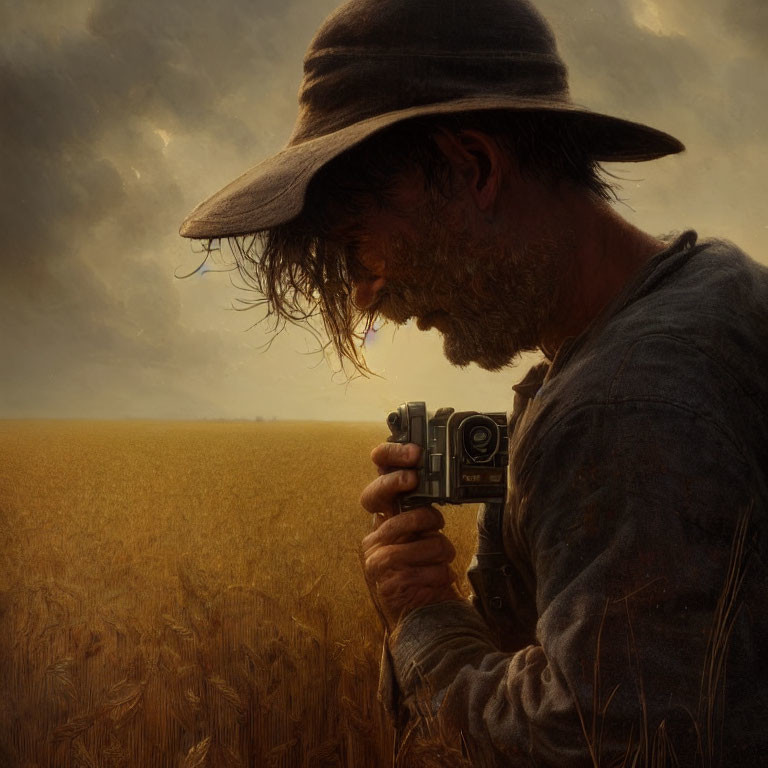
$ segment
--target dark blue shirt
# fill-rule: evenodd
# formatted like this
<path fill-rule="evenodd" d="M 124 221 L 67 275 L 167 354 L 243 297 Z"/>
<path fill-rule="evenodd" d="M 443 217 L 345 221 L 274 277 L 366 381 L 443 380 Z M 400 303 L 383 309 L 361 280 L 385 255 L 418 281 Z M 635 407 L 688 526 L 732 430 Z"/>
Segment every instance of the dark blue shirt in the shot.
<path fill-rule="evenodd" d="M 406 696 L 428 684 L 440 714 L 488 764 L 566 766 L 609 764 L 625 755 L 640 754 L 639 765 L 656 750 L 674 751 L 679 764 L 763 765 L 768 744 L 768 603 L 766 511 L 768 489 L 768 271 L 727 241 L 697 242 L 695 232 L 686 232 L 650 261 L 585 333 L 564 343 L 553 361 L 536 366 L 519 386 L 511 418 L 509 488 L 503 526 L 503 547 L 510 561 L 508 615 L 500 625 L 483 618 L 472 605 L 458 602 L 427 606 L 408 615 L 390 642 L 397 680 Z"/>

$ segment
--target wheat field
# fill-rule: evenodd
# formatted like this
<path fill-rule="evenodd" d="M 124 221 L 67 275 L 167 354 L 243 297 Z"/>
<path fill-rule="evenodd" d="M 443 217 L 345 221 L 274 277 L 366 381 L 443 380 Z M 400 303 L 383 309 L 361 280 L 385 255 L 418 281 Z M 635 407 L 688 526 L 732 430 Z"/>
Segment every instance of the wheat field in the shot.
<path fill-rule="evenodd" d="M 393 728 L 375 700 L 382 632 L 362 576 L 357 546 L 371 525 L 358 503 L 360 491 L 376 475 L 368 455 L 386 435 L 385 425 L 281 422 L 115 422 L 0 421 L 0 765 L 10 768 L 237 767 L 385 766 L 410 764 L 408 755 L 393 755 Z M 457 569 L 466 570 L 474 545 L 475 513 L 469 508 L 446 509 L 447 531 L 457 546 Z"/>

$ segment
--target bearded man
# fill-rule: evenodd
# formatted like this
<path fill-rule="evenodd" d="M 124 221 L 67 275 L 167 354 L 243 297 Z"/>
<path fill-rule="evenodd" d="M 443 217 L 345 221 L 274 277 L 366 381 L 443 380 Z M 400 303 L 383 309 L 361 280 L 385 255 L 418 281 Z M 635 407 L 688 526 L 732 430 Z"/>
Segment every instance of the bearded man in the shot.
<path fill-rule="evenodd" d="M 768 272 L 726 241 L 698 239 L 692 230 L 666 239 L 645 234 L 615 213 L 599 161 L 647 161 L 683 150 L 680 141 L 658 130 L 575 106 L 568 97 L 566 70 L 546 22 L 526 0 L 350 0 L 325 22 L 307 52 L 298 123 L 288 146 L 197 207 L 181 227 L 187 238 L 232 238 L 241 272 L 262 292 L 277 321 L 320 323 L 342 360 L 366 371 L 359 341 L 377 317 L 439 330 L 451 363 L 503 370 L 523 351 L 540 349 L 545 357 L 518 385 L 509 423 L 508 493 L 501 516 L 481 508 L 472 601 L 459 595 L 451 568 L 454 552 L 437 508 L 424 507 L 397 514 L 399 495 L 415 487 L 419 447 L 386 442 L 372 453 L 380 475 L 362 492 L 362 506 L 375 517 L 375 530 L 362 542 L 366 577 L 389 634 L 384 673 L 394 675 L 391 700 L 402 721 L 428 712 L 480 762 L 493 765 L 763 765 L 768 734 L 762 723 L 768 702 L 766 536 Z"/>

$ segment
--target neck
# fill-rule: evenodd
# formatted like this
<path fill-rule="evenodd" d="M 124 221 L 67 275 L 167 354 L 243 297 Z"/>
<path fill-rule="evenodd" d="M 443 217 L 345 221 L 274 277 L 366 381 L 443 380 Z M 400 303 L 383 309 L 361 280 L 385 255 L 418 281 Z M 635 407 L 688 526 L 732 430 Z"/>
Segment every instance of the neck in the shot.
<path fill-rule="evenodd" d="M 577 190 L 567 189 L 558 192 L 549 209 L 555 215 L 549 218 L 550 224 L 554 219 L 558 231 L 554 233 L 560 251 L 567 259 L 568 268 L 561 273 L 557 301 L 541 330 L 539 345 L 548 357 L 553 357 L 566 338 L 579 335 L 618 295 L 627 284 L 650 259 L 666 247 L 663 242 L 641 231 L 619 216 L 606 202 Z"/>

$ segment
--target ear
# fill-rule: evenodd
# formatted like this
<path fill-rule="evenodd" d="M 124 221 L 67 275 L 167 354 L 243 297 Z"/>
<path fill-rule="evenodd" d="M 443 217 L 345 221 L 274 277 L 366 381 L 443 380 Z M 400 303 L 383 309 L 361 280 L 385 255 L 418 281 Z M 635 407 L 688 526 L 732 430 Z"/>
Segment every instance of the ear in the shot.
<path fill-rule="evenodd" d="M 505 164 L 505 154 L 495 139 L 481 131 L 469 129 L 454 133 L 446 129 L 440 129 L 432 137 L 449 162 L 455 177 L 463 179 L 478 208 L 482 211 L 490 209 L 494 204 L 501 189 Z"/>

